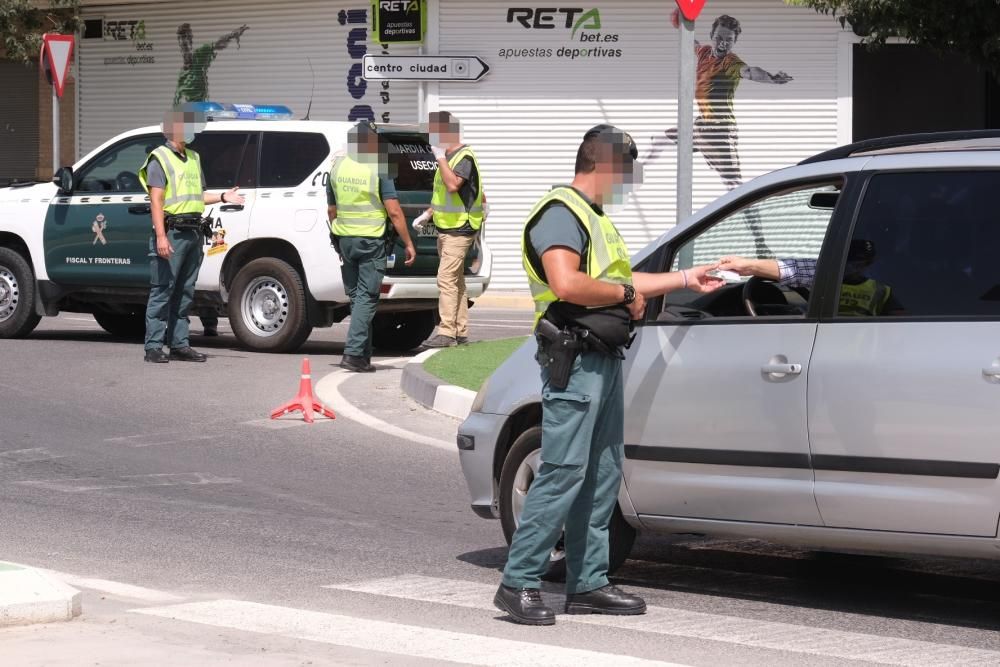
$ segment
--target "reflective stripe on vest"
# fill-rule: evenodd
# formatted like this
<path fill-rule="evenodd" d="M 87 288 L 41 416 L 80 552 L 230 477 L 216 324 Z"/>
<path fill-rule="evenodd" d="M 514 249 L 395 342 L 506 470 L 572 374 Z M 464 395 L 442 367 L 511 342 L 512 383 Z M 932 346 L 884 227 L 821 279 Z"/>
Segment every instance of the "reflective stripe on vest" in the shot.
<path fill-rule="evenodd" d="M 202 173 L 199 154 L 189 149 L 185 149 L 187 160 L 183 160 L 168 146 L 164 145 L 156 148 L 148 156 L 137 174 L 145 191 L 149 192 L 147 171 L 150 161 L 155 158 L 165 173 L 166 181 L 164 196 L 164 213 L 169 215 L 192 214 L 202 214 L 205 209 L 202 184 Z"/>
<path fill-rule="evenodd" d="M 433 187 L 431 206 L 433 210 L 433 220 L 436 227 L 445 230 L 461 229 L 467 225 L 477 231 L 481 228 L 484 217 L 483 200 L 483 189 L 477 159 L 471 148 L 462 146 L 448 161 L 449 166 L 453 169 L 465 158 L 469 158 L 473 161 L 477 195 L 471 206 L 468 209 L 458 192 L 452 193 L 448 191 L 439 169 L 435 173 Z"/>
<path fill-rule="evenodd" d="M 869 279 L 862 283 L 855 285 L 845 283 L 841 285 L 841 290 L 838 314 L 849 316 L 876 316 L 882 313 L 891 295 L 890 288 L 872 279 Z"/>
<path fill-rule="evenodd" d="M 533 265 L 528 249 L 531 243 L 530 229 L 545 207 L 552 202 L 558 202 L 566 206 L 574 215 L 588 237 L 588 249 L 586 259 L 586 273 L 594 279 L 615 284 L 632 283 L 631 264 L 627 246 L 611 220 L 605 215 L 599 215 L 572 187 L 560 186 L 552 190 L 536 204 L 526 222 L 522 236 L 522 258 L 535 304 L 535 324 L 550 305 L 559 300 L 541 276 L 541 268 Z"/>
<path fill-rule="evenodd" d="M 330 176 L 336 199 L 337 217 L 332 226 L 333 233 L 338 236 L 377 238 L 382 237 L 386 230 L 386 210 L 380 198 L 380 180 L 376 171 L 346 156 L 340 156 L 334 160 L 330 172 Z"/>

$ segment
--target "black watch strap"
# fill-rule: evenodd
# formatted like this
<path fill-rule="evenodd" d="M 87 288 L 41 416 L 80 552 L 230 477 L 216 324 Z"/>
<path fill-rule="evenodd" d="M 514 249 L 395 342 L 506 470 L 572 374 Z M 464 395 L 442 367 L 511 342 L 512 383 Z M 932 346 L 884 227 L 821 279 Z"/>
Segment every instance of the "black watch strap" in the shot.
<path fill-rule="evenodd" d="M 633 286 L 631 284 L 623 283 L 624 293 L 624 297 L 622 303 L 624 305 L 630 305 L 635 302 L 636 296 L 636 292 Z"/>

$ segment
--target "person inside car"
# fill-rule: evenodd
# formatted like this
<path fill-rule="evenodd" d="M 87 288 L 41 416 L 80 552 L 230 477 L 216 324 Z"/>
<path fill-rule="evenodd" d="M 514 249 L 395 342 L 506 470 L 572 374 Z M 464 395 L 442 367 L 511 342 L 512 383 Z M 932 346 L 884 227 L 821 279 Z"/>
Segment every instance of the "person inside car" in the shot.
<path fill-rule="evenodd" d="M 868 276 L 867 271 L 875 261 L 876 251 L 874 242 L 863 239 L 856 239 L 851 242 L 840 295 L 838 314 L 842 316 L 867 317 L 900 313 L 903 309 L 895 298 L 891 287 Z M 719 271 L 731 271 L 742 276 L 753 276 L 773 281 L 784 287 L 812 289 L 815 280 L 817 259 L 807 258 L 750 259 L 737 256 L 727 256 L 720 259 Z"/>

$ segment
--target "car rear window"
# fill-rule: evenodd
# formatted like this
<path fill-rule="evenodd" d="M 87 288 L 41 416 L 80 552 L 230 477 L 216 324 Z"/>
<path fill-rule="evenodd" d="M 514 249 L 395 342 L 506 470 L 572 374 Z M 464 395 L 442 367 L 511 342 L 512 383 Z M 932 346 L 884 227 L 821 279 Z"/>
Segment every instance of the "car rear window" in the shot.
<path fill-rule="evenodd" d="M 260 187 L 293 187 L 302 183 L 316 170 L 325 166 L 324 162 L 330 154 L 330 147 L 324 135 L 319 133 L 305 132 L 266 132 L 263 137 L 260 160 Z"/>
<path fill-rule="evenodd" d="M 399 192 L 430 191 L 433 187 L 433 180 L 437 165 L 425 136 L 419 134 L 387 133 L 382 136 L 389 150 L 390 172 L 394 179 L 396 188 Z"/>

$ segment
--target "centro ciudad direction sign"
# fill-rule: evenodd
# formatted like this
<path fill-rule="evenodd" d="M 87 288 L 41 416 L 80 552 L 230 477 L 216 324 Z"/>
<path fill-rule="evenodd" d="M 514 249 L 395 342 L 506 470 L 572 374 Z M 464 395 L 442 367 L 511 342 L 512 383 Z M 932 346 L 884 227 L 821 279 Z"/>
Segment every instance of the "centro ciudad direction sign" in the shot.
<path fill-rule="evenodd" d="M 397 56 L 365 55 L 363 59 L 363 79 L 368 80 L 392 80 L 472 82 L 480 80 L 489 70 L 489 66 L 477 56 Z"/>

